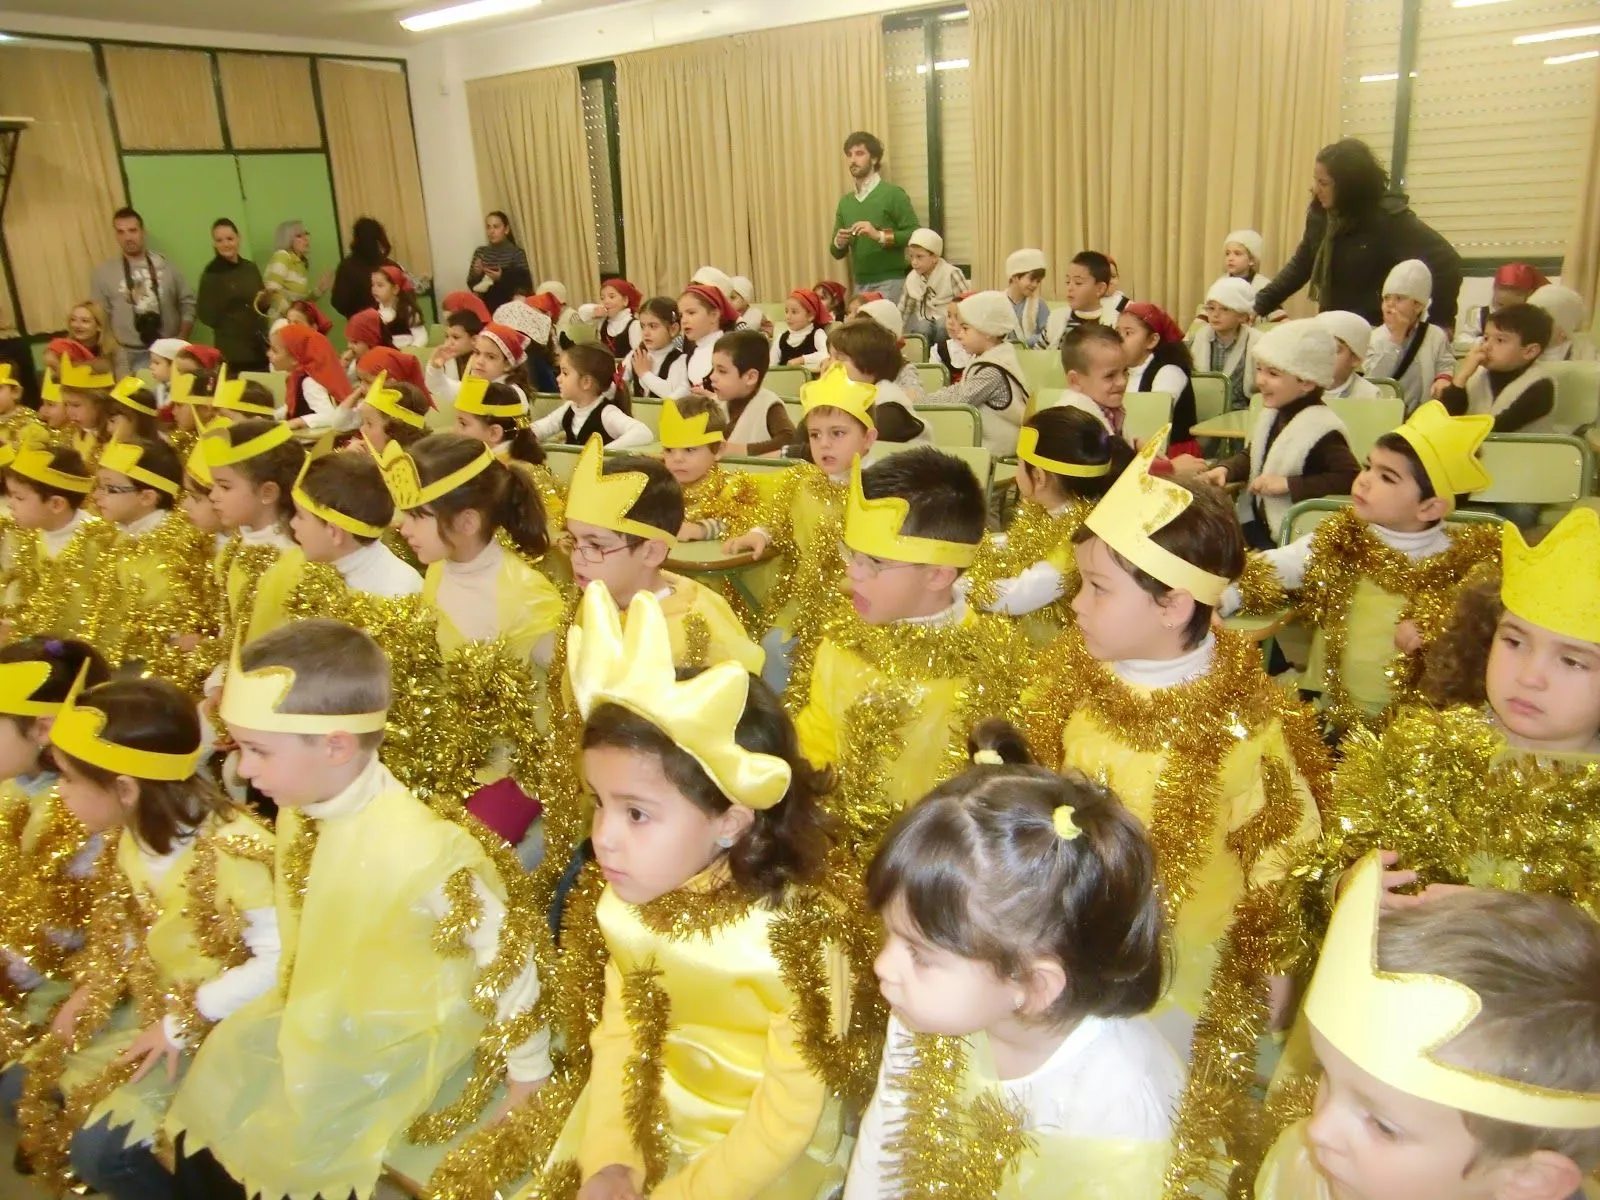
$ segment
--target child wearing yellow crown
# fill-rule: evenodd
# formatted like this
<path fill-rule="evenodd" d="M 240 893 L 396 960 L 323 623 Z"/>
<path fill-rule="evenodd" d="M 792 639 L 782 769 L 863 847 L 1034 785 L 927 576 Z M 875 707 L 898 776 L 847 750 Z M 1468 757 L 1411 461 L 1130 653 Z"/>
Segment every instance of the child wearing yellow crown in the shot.
<path fill-rule="evenodd" d="M 156 395 L 137 376 L 129 376 L 120 380 L 106 394 L 111 403 L 105 429 L 107 441 L 158 440 L 162 437 L 162 427 L 158 419 L 160 411 Z"/>
<path fill-rule="evenodd" d="M 490 447 L 498 459 L 527 472 L 537 487 L 551 527 L 559 528 L 563 513 L 563 489 L 546 464 L 546 455 L 529 421 L 529 406 L 522 393 L 510 384 L 470 375 L 462 382 L 454 402 L 455 432 L 482 442 Z"/>
<path fill-rule="evenodd" d="M 513 862 L 493 858 L 467 826 L 432 811 L 401 786 L 378 759 L 392 691 L 386 659 L 370 636 L 334 621 L 298 621 L 245 646 L 229 674 L 219 713 L 240 750 L 239 773 L 278 805 L 275 893 L 282 957 L 275 986 L 211 1030 L 170 1110 L 167 1127 L 179 1147 L 179 1184 L 215 1195 L 290 1197 L 369 1195 L 387 1162 L 412 1179 L 425 1179 L 440 1144 L 472 1125 L 506 1081 L 502 1109 L 525 1101 L 551 1072 L 547 1036 L 537 1007 L 540 983 L 532 949 L 546 928 L 519 899 L 524 878 Z"/>
<path fill-rule="evenodd" d="M 39 416 L 41 422 L 47 429 L 57 434 L 66 429 L 68 425 L 62 391 L 58 377 L 50 367 L 46 366 L 41 381 Z"/>
<path fill-rule="evenodd" d="M 113 681 L 69 696 L 50 728 L 63 802 L 89 831 L 116 836 L 110 867 L 97 881 L 93 915 L 84 950 L 71 963 L 76 986 L 23 1062 L 26 1076 L 18 1112 L 24 1152 L 44 1179 L 59 1186 L 70 1146 L 73 1168 L 92 1187 L 123 1196 L 171 1185 L 151 1148 L 184 1064 L 183 1057 L 220 1021 L 273 987 L 278 967 L 278 923 L 273 900 L 270 834 L 231 805 L 208 778 L 196 773 L 207 750 L 195 704 L 172 684 L 153 679 Z"/>
<path fill-rule="evenodd" d="M 307 458 L 291 491 L 295 512 L 289 527 L 307 563 L 329 565 L 345 589 L 351 592 L 389 598 L 420 594 L 423 585 L 420 574 L 380 540 L 394 519 L 395 507 L 375 458 L 352 450 Z"/>
<path fill-rule="evenodd" d="M 1242 587 L 1249 611 L 1263 612 L 1284 606 L 1286 593 L 1317 630 L 1302 687 L 1323 692 L 1330 726 L 1341 732 L 1359 724 L 1374 724 L 1395 700 L 1414 699 L 1425 648 L 1445 630 L 1458 588 L 1473 569 L 1498 557 L 1499 533 L 1491 524 L 1444 525 L 1459 497 L 1482 489 L 1492 482 L 1476 455 L 1493 422 L 1483 416 L 1452 417 L 1435 401 L 1423 405 L 1400 427 L 1378 439 L 1352 489 L 1352 502 L 1295 543 L 1252 556 Z M 1241 606 L 1240 588 L 1223 598 L 1225 616 Z"/>
<path fill-rule="evenodd" d="M 94 494 L 102 517 L 116 529 L 116 536 L 102 557 L 97 591 L 103 616 L 98 630 L 99 647 L 117 664 L 141 664 L 146 672 L 171 680 L 190 692 L 198 690 L 208 666 L 185 652 L 184 634 L 215 635 L 216 593 L 212 567 L 213 541 L 175 507 L 183 488 L 183 469 L 175 450 L 163 441 L 115 440 L 102 450 Z"/>
<path fill-rule="evenodd" d="M 1072 605 L 1078 621 L 1038 657 L 1019 706 L 1023 728 L 1039 762 L 1082 771 L 1108 785 L 1147 827 L 1161 872 L 1175 952 L 1175 972 L 1155 1021 L 1194 1066 L 1177 1129 L 1179 1150 L 1169 1179 L 1176 1188 L 1206 1176 L 1219 1140 L 1233 1152 L 1249 1140 L 1256 1037 L 1266 1026 L 1269 980 L 1291 965 L 1295 956 L 1280 888 L 1291 857 L 1319 833 L 1318 799 L 1324 797 L 1329 763 L 1310 712 L 1267 678 L 1256 646 L 1237 634 L 1212 629 L 1213 610 L 1245 564 L 1244 538 L 1226 500 L 1210 488 L 1150 476 L 1149 467 L 1164 441 L 1165 431 L 1142 448 L 1075 537 L 1076 568 L 1083 583 Z M 1274 1004 L 1286 1008 L 1285 986 L 1277 984 Z"/>
<path fill-rule="evenodd" d="M 374 458 L 380 455 L 389 441 L 399 441 L 405 448 L 426 435 L 426 419 L 433 405 L 427 393 L 409 382 L 388 380 L 386 373 L 381 372 L 373 380 L 364 394 L 357 410 L 362 442 Z"/>
<path fill-rule="evenodd" d="M 1083 410 L 1064 406 L 1041 411 L 1026 421 L 1018 436 L 1016 485 L 1021 504 L 1004 532 L 986 536 L 967 576 L 969 602 L 981 610 L 1029 618 L 1024 624 L 1032 641 L 1041 645 L 1051 640 L 1070 619 L 1070 598 L 1077 588 L 1071 538 L 1132 457 L 1131 446 Z"/>
<path fill-rule="evenodd" d="M 761 502 L 761 493 L 752 474 L 724 470 L 719 463 L 726 447 L 727 417 L 719 403 L 712 398 L 691 396 L 680 400 L 666 399 L 662 406 L 659 434 L 664 464 L 682 489 L 686 519 L 677 536 L 684 541 L 721 541 L 734 526 L 743 523 Z"/>
<path fill-rule="evenodd" d="M 0 360 L 0 443 L 15 446 L 20 439 L 23 430 L 41 425 L 37 411 L 25 403 L 23 385 L 10 361 Z"/>
<path fill-rule="evenodd" d="M 846 840 L 863 863 L 892 819 L 965 764 L 967 733 L 982 716 L 1005 711 L 1017 693 L 1011 681 L 1027 655 L 1012 622 L 972 611 L 956 590 L 957 579 L 974 557 L 986 520 L 986 496 L 970 469 L 960 460 L 927 446 L 899 452 L 868 468 L 853 463 L 842 543 L 850 601 L 832 604 L 810 672 L 795 678 L 797 722 L 802 752 L 817 767 L 837 767 L 840 781 L 834 809 L 844 822 Z"/>
<path fill-rule="evenodd" d="M 485 1141 L 469 1143 L 431 1181 L 439 1194 L 488 1197 L 531 1169 L 535 1179 L 516 1195 L 651 1196 L 661 1200 L 812 1200 L 841 1182 L 849 1149 L 840 1093 L 860 1098 L 870 1089 L 876 1049 L 860 1030 L 864 1005 L 852 1006 L 851 987 L 871 993 L 870 946 L 849 942 L 857 927 L 819 888 L 829 829 L 818 799 L 827 784 L 798 754 L 793 726 L 770 691 L 736 663 L 725 661 L 678 679 L 667 625 L 652 592 L 635 595 L 624 626 L 602 583 L 586 589 L 567 655 L 570 686 L 583 721 L 581 769 L 596 798 L 591 838 L 596 854 L 568 903 L 556 1000 L 567 1046 L 554 1081 L 529 1109 Z"/>
<path fill-rule="evenodd" d="M 762 641 L 767 660 L 762 677 L 776 693 L 784 694 L 792 672 L 808 673 L 825 618 L 833 611 L 844 574 L 838 551 L 852 461 L 866 456 L 878 437 L 872 408 L 877 392 L 873 385 L 851 381 L 841 365 L 801 388 L 802 423 L 813 462 L 756 478 L 766 501 L 746 518 L 750 525 L 724 544 L 729 553 L 747 552 L 761 558 L 770 549 L 783 563 L 767 594 L 757 625 L 769 631 Z"/>
<path fill-rule="evenodd" d="M 113 528 L 83 509 L 95 482 L 79 452 L 70 448 L 23 445 L 3 470 L 12 525 L 7 546 L 8 579 L 4 597 L 7 636 L 39 635 L 80 636 L 92 642 L 101 617 L 94 586 L 101 556 L 114 536 Z"/>
<path fill-rule="evenodd" d="M 59 369 L 60 400 L 65 414 L 66 425 L 71 431 L 71 445 L 92 469 L 100 447 L 109 437 L 107 426 L 116 404 L 108 394 L 116 382 L 110 363 L 103 359 L 93 359 L 85 363 L 78 363 L 69 356 L 62 356 Z"/>
<path fill-rule="evenodd" d="M 1383 865 L 1373 853 L 1353 872 L 1335 912 L 1304 1007 L 1323 1072 L 1314 1114 L 1287 1129 L 1273 1148 L 1256 1181 L 1256 1200 L 1567 1200 L 1591 1194 L 1584 1181 L 1600 1164 L 1600 926 L 1561 899 L 1488 891 L 1441 895 L 1399 912 L 1383 910 Z"/>

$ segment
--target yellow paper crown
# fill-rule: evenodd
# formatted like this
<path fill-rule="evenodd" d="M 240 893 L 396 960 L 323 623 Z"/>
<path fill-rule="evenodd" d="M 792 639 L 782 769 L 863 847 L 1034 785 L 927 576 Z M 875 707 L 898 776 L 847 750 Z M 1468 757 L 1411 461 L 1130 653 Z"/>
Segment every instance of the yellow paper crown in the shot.
<path fill-rule="evenodd" d="M 112 441 L 102 453 L 99 463 L 99 468 L 111 471 L 175 497 L 181 490 L 180 484 L 140 465 L 143 455 L 143 448 L 136 444 L 120 441 Z"/>
<path fill-rule="evenodd" d="M 58 380 L 49 368 L 45 368 L 41 385 L 41 402 L 46 403 L 59 403 L 62 399 L 61 387 Z"/>
<path fill-rule="evenodd" d="M 876 558 L 909 563 L 964 568 L 970 566 L 976 557 L 978 545 L 903 534 L 901 530 L 909 513 L 909 501 L 894 495 L 867 500 L 862 489 L 862 470 L 859 456 L 853 459 L 844 522 L 844 540 L 849 549 Z"/>
<path fill-rule="evenodd" d="M 168 397 L 170 403 L 190 405 L 196 402 L 193 391 L 196 380 L 195 374 L 191 372 L 174 371 L 169 384 Z"/>
<path fill-rule="evenodd" d="M 1170 424 L 1149 439 L 1084 522 L 1093 533 L 1124 558 L 1169 587 L 1186 591 L 1199 603 L 1216 607 L 1232 580 L 1205 571 L 1156 544 L 1150 537 L 1185 511 L 1194 501 L 1194 494 L 1175 482 L 1150 475 L 1150 467 L 1163 446 L 1170 431 Z"/>
<path fill-rule="evenodd" d="M 469 376 L 462 380 L 454 402 L 456 410 L 479 416 L 501 418 L 513 418 L 527 415 L 526 402 L 519 397 L 514 403 L 500 404 L 490 404 L 485 401 L 487 389 L 492 381 L 478 376 Z"/>
<path fill-rule="evenodd" d="M 649 481 L 642 472 L 628 470 L 605 475 L 603 447 L 600 435 L 594 434 L 581 452 L 570 482 L 565 513 L 568 519 L 673 545 L 676 541 L 676 534 L 630 518 L 626 515 L 640 497 Z"/>
<path fill-rule="evenodd" d="M 179 782 L 191 778 L 208 748 L 202 738 L 190 752 L 174 753 L 138 749 L 105 740 L 101 735 L 106 723 L 106 714 L 93 706 L 92 692 L 87 704 L 79 705 L 77 701 L 86 680 L 88 665 L 86 661 L 50 728 L 50 743 L 73 758 L 116 775 L 145 780 Z"/>
<path fill-rule="evenodd" d="M 1502 603 L 1515 615 L 1555 634 L 1600 645 L 1600 590 L 1592 585 L 1600 576 L 1600 515 L 1590 508 L 1572 508 L 1538 544 L 1530 548 L 1515 525 L 1506 521 L 1502 527 Z"/>
<path fill-rule="evenodd" d="M 825 407 L 837 409 L 851 415 L 869 429 L 876 429 L 872 408 L 876 398 L 876 385 L 852 381 L 842 365 L 834 364 L 819 379 L 803 385 L 799 391 L 803 416 L 818 408 Z"/>
<path fill-rule="evenodd" d="M 12 364 L 8 361 L 0 361 L 0 386 L 21 386 L 13 372 Z"/>
<path fill-rule="evenodd" d="M 401 404 L 402 394 L 397 390 L 386 388 L 387 379 L 386 372 L 380 371 L 373 379 L 363 399 L 364 402 L 385 415 L 414 428 L 423 428 L 425 424 L 425 416 L 412 411 Z"/>
<path fill-rule="evenodd" d="M 726 440 L 723 431 L 709 429 L 710 412 L 700 412 L 689 418 L 683 417 L 673 399 L 667 398 L 663 404 L 660 416 L 658 439 L 664 449 L 685 449 L 713 445 Z"/>
<path fill-rule="evenodd" d="M 687 680 L 677 680 L 667 622 L 654 593 L 638 592 L 630 603 L 625 626 L 605 583 L 596 581 L 585 589 L 577 619 L 568 633 L 568 675 L 578 710 L 586 719 L 600 703 L 618 704 L 656 725 L 703 768 L 722 793 L 734 802 L 758 810 L 770 809 L 784 798 L 791 782 L 791 765 L 783 758 L 746 750 L 736 742 L 736 731 L 747 701 L 750 675 L 738 662 L 722 661 Z"/>
<path fill-rule="evenodd" d="M 33 698 L 38 691 L 50 678 L 51 668 L 48 662 L 34 660 L 0 663 L 0 713 L 30 717 L 55 715 L 62 707 L 59 702 L 40 701 Z"/>
<path fill-rule="evenodd" d="M 291 498 L 296 505 L 322 520 L 357 536 L 372 538 L 379 538 L 385 531 L 385 527 L 367 523 L 316 500 L 303 489 L 303 481 L 313 462 L 322 455 L 308 454 L 297 476 L 291 491 Z"/>
<path fill-rule="evenodd" d="M 61 471 L 52 466 L 53 451 L 47 447 L 23 444 L 18 450 L 8 469 L 18 475 L 60 490 L 83 494 L 87 494 L 93 490 L 94 482 L 92 478 Z"/>
<path fill-rule="evenodd" d="M 1413 448 L 1421 462 L 1435 493 L 1454 507 L 1456 496 L 1481 491 L 1493 482 L 1477 456 L 1480 447 L 1493 428 L 1493 417 L 1488 415 L 1451 416 L 1441 402 L 1434 400 L 1421 405 L 1395 432 Z"/>
<path fill-rule="evenodd" d="M 379 455 L 378 462 L 386 486 L 397 508 L 405 512 L 422 507 L 447 494 L 494 465 L 497 460 L 488 446 L 483 445 L 480 453 L 463 467 L 426 486 L 421 485 L 415 462 L 397 440 L 390 440 Z"/>
<path fill-rule="evenodd" d="M 1333 1045 L 1363 1070 L 1402 1092 L 1451 1108 L 1522 1125 L 1559 1129 L 1600 1128 L 1600 1094 L 1567 1092 L 1505 1079 L 1439 1061 L 1435 1054 L 1471 1024 L 1482 1007 L 1478 995 L 1462 983 L 1435 975 L 1387 973 L 1379 968 L 1376 954 L 1383 867 L 1376 850 L 1354 867 L 1334 912 L 1304 1008 L 1308 1021 Z"/>
<path fill-rule="evenodd" d="M 76 363 L 68 355 L 62 354 L 59 361 L 60 379 L 60 386 L 80 390 L 103 390 L 112 388 L 116 381 L 114 375 L 108 371 L 97 372 L 92 362 L 80 365 Z"/>
<path fill-rule="evenodd" d="M 276 406 L 247 402 L 243 398 L 247 381 L 241 378 L 227 379 L 225 365 L 220 368 L 215 392 L 209 401 L 213 408 L 274 419 L 277 414 Z"/>
<path fill-rule="evenodd" d="M 1031 426 L 1023 426 L 1019 431 L 1017 450 L 1018 458 L 1048 472 L 1078 478 L 1098 478 L 1110 473 L 1111 461 L 1100 464 L 1089 464 L 1071 463 L 1047 457 L 1038 452 L 1039 430 Z"/>
<path fill-rule="evenodd" d="M 295 682 L 295 672 L 287 666 L 267 666 L 254 671 L 245 671 L 235 644 L 218 711 L 220 718 L 229 726 L 259 732 L 317 735 L 340 733 L 359 734 L 384 730 L 387 718 L 387 710 L 352 714 L 300 714 L 279 712 L 279 707 L 291 693 Z"/>
<path fill-rule="evenodd" d="M 199 441 L 204 450 L 204 460 L 210 469 L 235 465 L 266 453 L 292 440 L 294 435 L 293 430 L 286 424 L 276 424 L 264 432 L 239 444 L 234 444 L 222 429 L 205 434 Z"/>
<path fill-rule="evenodd" d="M 131 410 L 144 415 L 159 416 L 159 409 L 143 383 L 137 376 L 129 376 L 117 382 L 110 392 L 111 397 Z M 140 399 L 141 395 L 148 397 L 150 402 Z"/>

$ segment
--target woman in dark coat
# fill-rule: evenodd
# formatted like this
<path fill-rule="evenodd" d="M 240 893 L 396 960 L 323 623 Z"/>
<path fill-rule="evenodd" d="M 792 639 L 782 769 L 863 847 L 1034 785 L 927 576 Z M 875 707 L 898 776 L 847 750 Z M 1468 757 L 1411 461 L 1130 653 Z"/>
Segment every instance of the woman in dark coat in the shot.
<path fill-rule="evenodd" d="M 1388 193 L 1388 175 L 1366 144 L 1356 139 L 1345 139 L 1323 148 L 1317 156 L 1313 177 L 1312 198 L 1302 239 L 1291 258 L 1256 295 L 1255 310 L 1262 317 L 1279 309 L 1287 299 L 1309 283 L 1311 297 L 1322 310 L 1351 310 L 1375 325 L 1381 322 L 1381 288 L 1390 268 L 1407 259 L 1422 259 L 1433 274 L 1433 298 L 1428 320 L 1449 330 L 1455 326 L 1462 272 L 1459 256 L 1450 242 L 1415 216 L 1404 193 Z"/>
<path fill-rule="evenodd" d="M 399 266 L 390 258 L 391 244 L 383 225 L 372 217 L 361 217 L 354 222 L 348 253 L 337 269 L 329 298 L 334 309 L 347 318 L 374 306 L 372 294 L 372 273 L 382 266 Z"/>
<path fill-rule="evenodd" d="M 237 227 L 230 219 L 222 218 L 214 223 L 211 232 L 215 253 L 213 260 L 205 267 L 199 282 L 196 304 L 197 318 L 213 330 L 213 342 L 232 371 L 263 371 L 267 369 L 265 320 L 255 308 L 256 298 L 263 288 L 262 276 L 255 263 L 240 256 L 240 239 Z"/>

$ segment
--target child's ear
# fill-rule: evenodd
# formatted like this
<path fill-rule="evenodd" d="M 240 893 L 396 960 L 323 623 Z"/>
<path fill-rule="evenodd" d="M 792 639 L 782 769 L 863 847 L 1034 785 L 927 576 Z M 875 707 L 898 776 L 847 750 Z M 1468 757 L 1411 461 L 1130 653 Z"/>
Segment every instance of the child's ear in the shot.
<path fill-rule="evenodd" d="M 275 507 L 279 504 L 282 496 L 282 490 L 276 482 L 268 481 L 257 486 L 256 496 L 262 504 Z"/>
<path fill-rule="evenodd" d="M 58 515 L 69 510 L 71 506 L 64 497 L 57 495 L 53 495 L 46 498 L 45 504 L 47 509 L 53 514 Z"/>
<path fill-rule="evenodd" d="M 331 764 L 342 766 L 352 762 L 360 752 L 359 739 L 357 735 L 342 731 L 325 735 L 325 749 Z"/>
<path fill-rule="evenodd" d="M 1521 361 L 1525 364 L 1530 364 L 1536 361 L 1543 353 L 1545 348 L 1537 343 L 1523 343 L 1520 352 Z"/>
<path fill-rule="evenodd" d="M 754 388 L 758 388 L 762 381 L 762 376 L 760 370 L 752 369 L 741 374 L 741 382 L 750 387 Z"/>
<path fill-rule="evenodd" d="M 1417 516 L 1419 520 L 1429 523 L 1436 523 L 1443 520 L 1448 514 L 1451 508 L 1450 501 L 1445 497 L 1436 495 L 1420 503 L 1417 510 Z"/>
<path fill-rule="evenodd" d="M 506 435 L 504 429 L 497 424 L 490 422 L 485 424 L 487 441 L 491 446 L 496 445 L 505 440 Z"/>
<path fill-rule="evenodd" d="M 731 845 L 740 841 L 753 825 L 755 818 L 755 811 L 746 806 L 734 803 L 723 813 L 713 819 L 714 832 L 719 841 Z"/>
<path fill-rule="evenodd" d="M 665 565 L 670 553 L 670 548 L 667 542 L 653 538 L 645 541 L 642 558 L 645 564 L 653 569 L 660 569 Z"/>
<path fill-rule="evenodd" d="M 928 566 L 924 574 L 924 588 L 930 592 L 939 592 L 946 591 L 952 588 L 959 574 L 957 568 L 946 566 Z"/>
<path fill-rule="evenodd" d="M 27 738 L 36 745 L 42 748 L 48 744 L 54 718 L 47 716 L 36 717 L 28 729 Z"/>
<path fill-rule="evenodd" d="M 713 462 L 719 462 L 727 450 L 727 441 L 725 439 L 712 444 L 711 448 L 713 456 Z"/>
<path fill-rule="evenodd" d="M 1053 1005 L 1065 989 L 1067 982 L 1065 968 L 1057 959 L 1042 956 L 1029 963 L 1020 983 L 1023 990 L 1021 1007 L 1018 1012 L 1030 1017 L 1040 1017 Z"/>
<path fill-rule="evenodd" d="M 112 782 L 112 789 L 119 805 L 125 812 L 132 812 L 136 808 L 140 793 L 140 786 L 138 781 L 127 775 L 117 775 Z"/>
<path fill-rule="evenodd" d="M 867 451 L 878 441 L 878 430 L 875 428 L 867 428 L 863 449 L 863 459 Z"/>
<path fill-rule="evenodd" d="M 1571 1197 L 1582 1194 L 1583 1174 L 1571 1159 L 1554 1151 L 1538 1150 L 1525 1157 L 1507 1161 L 1492 1169 L 1501 1177 L 1494 1191 L 1495 1200 L 1567 1200 Z"/>
<path fill-rule="evenodd" d="M 468 508 L 457 513 L 453 519 L 448 522 L 450 535 L 471 539 L 476 539 L 482 529 L 483 518 L 477 509 Z"/>
<path fill-rule="evenodd" d="M 1176 630 L 1187 626 L 1194 613 L 1196 602 L 1190 592 L 1180 589 L 1174 589 L 1156 603 L 1163 611 L 1163 624 L 1168 628 Z"/>

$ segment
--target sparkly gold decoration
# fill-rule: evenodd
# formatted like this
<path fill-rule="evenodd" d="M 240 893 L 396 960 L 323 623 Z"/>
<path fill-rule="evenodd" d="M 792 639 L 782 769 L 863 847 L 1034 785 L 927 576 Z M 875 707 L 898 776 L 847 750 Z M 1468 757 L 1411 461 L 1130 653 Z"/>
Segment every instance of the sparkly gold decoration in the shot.
<path fill-rule="evenodd" d="M 640 921 L 654 933 L 672 940 L 683 940 L 694 937 L 707 937 L 719 930 L 742 919 L 760 899 L 746 892 L 729 879 L 707 889 L 677 888 L 635 909 Z"/>
<path fill-rule="evenodd" d="M 94 592 L 98 559 L 116 535 L 113 526 L 90 515 L 83 517 L 61 553 L 51 558 L 45 553 L 37 530 L 16 530 L 11 551 L 13 570 L 10 582 L 18 601 L 7 612 L 12 638 L 32 636 L 75 637 L 97 644 L 99 625 L 103 615 Z"/>
<path fill-rule="evenodd" d="M 483 919 L 483 905 L 475 890 L 472 869 L 463 867 L 447 880 L 444 889 L 448 911 L 435 927 L 432 940 L 435 951 L 443 956 L 450 957 L 468 955 L 471 951 L 467 940 Z"/>
<path fill-rule="evenodd" d="M 660 1090 L 664 1073 L 663 1053 L 670 1016 L 670 998 L 656 981 L 659 973 L 652 965 L 628 973 L 623 981 L 622 999 L 633 1042 L 633 1052 L 623 1066 L 624 1109 L 634 1144 L 644 1160 L 646 1192 L 664 1179 L 668 1163 L 668 1109 Z"/>
<path fill-rule="evenodd" d="M 746 472 L 728 470 L 714 463 L 710 470 L 700 479 L 683 487 L 686 520 L 706 527 L 708 540 L 716 540 L 723 537 L 761 507 L 762 497 L 753 475 Z"/>
<path fill-rule="evenodd" d="M 685 649 L 678 666 L 686 668 L 703 668 L 709 665 L 708 661 L 710 646 L 710 631 L 708 623 L 701 614 L 692 612 L 684 618 L 683 627 Z"/>
<path fill-rule="evenodd" d="M 1264 616 L 1275 614 L 1292 606 L 1292 600 L 1281 584 L 1269 561 L 1260 553 L 1249 553 L 1244 572 L 1236 583 L 1241 599 L 1239 610 L 1242 614 Z"/>
<path fill-rule="evenodd" d="M 95 875 L 77 875 L 71 869 L 89 842 L 89 833 L 67 808 L 54 787 L 42 802 L 46 810 L 31 845 L 24 843 L 23 834 L 32 806 L 24 800 L 6 813 L 0 849 L 0 876 L 8 881 L 5 897 L 0 902 L 0 946 L 41 974 L 58 978 L 68 961 L 69 953 L 51 932 L 79 933 L 89 926 L 97 889 Z"/>
<path fill-rule="evenodd" d="M 1065 549 L 1066 566 L 1063 572 L 1064 596 L 1049 607 L 1050 614 L 1062 627 L 1072 622 L 1070 603 L 1080 584 L 1071 550 L 1072 539 L 1093 505 L 1089 501 L 1078 501 L 1055 515 L 1033 501 L 1023 500 L 1004 534 L 1004 542 L 1000 543 L 992 536 L 986 536 L 973 563 L 964 576 L 969 582 L 968 600 L 975 608 L 988 609 L 999 600 L 998 581 L 1016 577 L 1035 563 L 1058 558 Z"/>
<path fill-rule="evenodd" d="M 319 833 L 317 823 L 295 809 L 279 810 L 276 831 L 278 848 L 277 871 L 291 907 L 297 914 L 303 907 Z M 281 954 L 278 974 L 280 992 L 286 996 L 292 976 L 294 955 L 292 947 L 286 946 Z"/>

